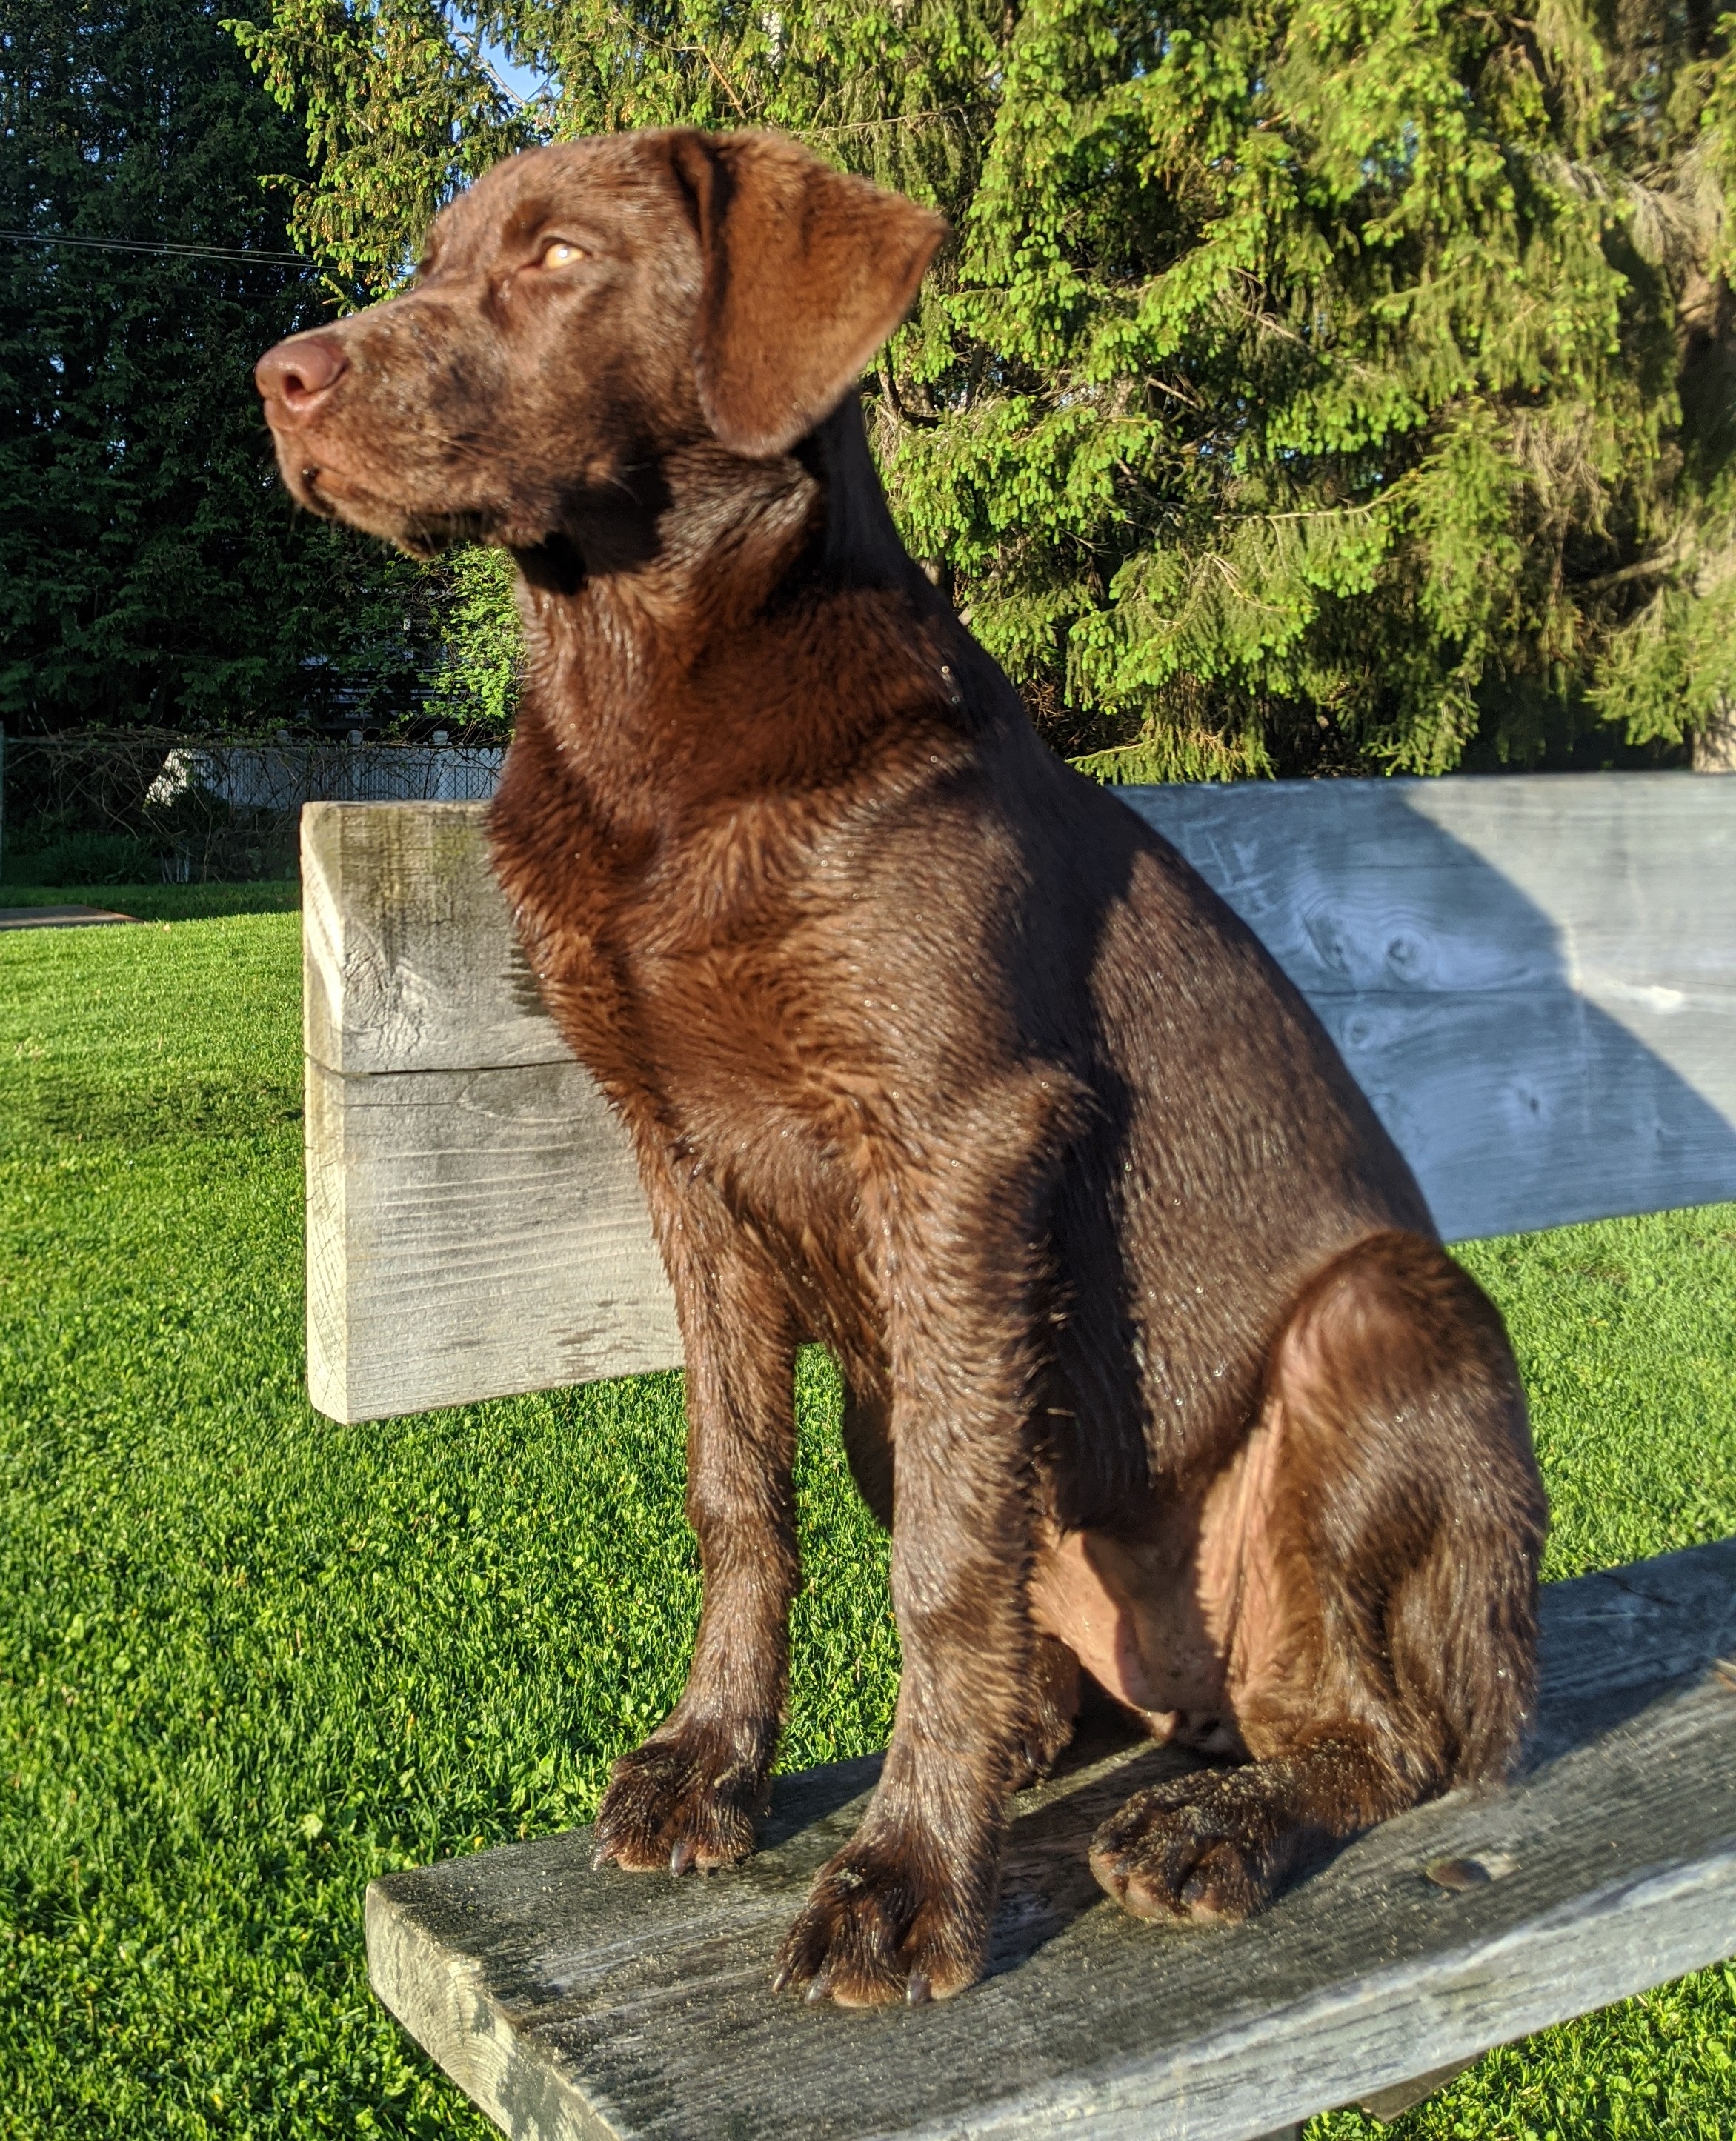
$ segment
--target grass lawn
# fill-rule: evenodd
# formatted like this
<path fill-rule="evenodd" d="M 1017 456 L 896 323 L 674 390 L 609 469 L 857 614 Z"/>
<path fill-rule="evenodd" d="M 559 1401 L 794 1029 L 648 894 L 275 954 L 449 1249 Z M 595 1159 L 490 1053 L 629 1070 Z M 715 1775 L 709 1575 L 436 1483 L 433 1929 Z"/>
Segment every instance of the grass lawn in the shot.
<path fill-rule="evenodd" d="M 150 913 L 148 925 L 0 934 L 0 2138 L 491 2134 L 370 1999 L 358 1900 L 372 1874 L 588 1819 L 612 1760 L 661 1715 L 677 1691 L 697 1609 L 694 1558 L 682 1518 L 678 1380 L 671 1375 L 346 1429 L 311 1413 L 302 1394 L 298 923 L 288 888 L 251 886 L 40 893 Z M 1561 1575 L 1736 1532 L 1736 1206 L 1475 1245 L 1465 1258 L 1506 1309 L 1526 1368 L 1556 1514 L 1548 1573 Z M 1736 1971 L 1714 1971 L 1491 2057 L 1394 2131 L 1432 2136 L 1736 2135 Z M 835 1381 L 819 1356 L 803 1362 L 801 1493 L 809 1582 L 798 1608 L 789 1766 L 870 1749 L 889 1730 L 897 1668 L 881 1543 L 851 1491 L 836 1440 Z M 1376 2129 L 1343 2114 L 1315 2127 L 1316 2141 Z"/>

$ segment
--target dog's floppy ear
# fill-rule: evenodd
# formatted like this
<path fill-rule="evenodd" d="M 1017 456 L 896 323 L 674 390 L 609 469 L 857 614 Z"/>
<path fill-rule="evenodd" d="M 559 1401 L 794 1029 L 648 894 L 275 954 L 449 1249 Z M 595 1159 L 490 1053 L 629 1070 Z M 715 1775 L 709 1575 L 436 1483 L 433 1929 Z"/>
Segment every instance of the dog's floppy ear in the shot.
<path fill-rule="evenodd" d="M 859 178 L 837 173 L 790 139 L 757 131 L 712 135 L 684 129 L 670 135 L 671 160 L 694 204 L 704 270 L 695 362 L 702 407 L 718 440 L 735 451 L 764 457 L 785 451 L 834 410 L 877 348 L 902 320 L 946 225 L 941 216 Z"/>

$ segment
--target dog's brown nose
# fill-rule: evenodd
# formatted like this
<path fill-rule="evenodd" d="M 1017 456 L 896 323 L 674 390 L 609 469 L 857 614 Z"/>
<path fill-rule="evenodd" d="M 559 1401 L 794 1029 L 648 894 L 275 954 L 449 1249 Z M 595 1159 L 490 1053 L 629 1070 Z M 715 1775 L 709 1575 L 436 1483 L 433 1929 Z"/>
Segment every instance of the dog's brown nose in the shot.
<path fill-rule="evenodd" d="M 342 344 L 328 335 L 314 332 L 298 335 L 278 344 L 259 360 L 255 370 L 256 387 L 265 400 L 280 401 L 292 414 L 303 415 L 331 388 L 348 366 Z"/>

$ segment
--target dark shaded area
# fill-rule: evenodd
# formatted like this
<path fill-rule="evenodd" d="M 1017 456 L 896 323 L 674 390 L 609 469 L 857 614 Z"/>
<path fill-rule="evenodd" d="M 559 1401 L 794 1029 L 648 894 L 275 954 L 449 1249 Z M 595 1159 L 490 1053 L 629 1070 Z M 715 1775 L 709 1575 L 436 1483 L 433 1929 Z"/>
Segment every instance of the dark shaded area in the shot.
<path fill-rule="evenodd" d="M 1458 1240 L 1707 1201 L 1736 1193 L 1736 1139 L 1713 970 L 1701 972 L 1709 1002 L 1681 1006 L 1654 1036 L 1672 1051 L 1669 1061 L 1585 993 L 1576 963 L 1591 955 L 1575 942 L 1599 917 L 1635 919 L 1631 939 L 1607 932 L 1594 961 L 1636 992 L 1679 974 L 1658 969 L 1669 940 L 1648 933 L 1645 919 L 1723 897 L 1724 790 L 1718 781 L 1674 777 L 1606 784 L 1519 780 L 1168 785 L 1122 790 L 1126 801 L 1176 847 L 1255 931 L 1319 1015 L 1350 1070 L 1413 1168 L 1444 1238 Z M 1551 858 L 1548 913 L 1490 859 L 1506 841 L 1535 843 Z"/>
<path fill-rule="evenodd" d="M 284 333 L 323 317 L 327 305 L 310 268 L 297 261 L 284 224 L 284 194 L 261 185 L 261 172 L 294 173 L 303 160 L 298 130 L 259 89 L 213 5 L 181 0 L 17 0 L 0 41 L 0 229 L 28 236 L 0 240 L 0 722 L 15 734 L 91 721 L 212 726 L 286 719 L 376 718 L 413 706 L 433 642 L 426 577 L 376 545 L 298 515 L 277 482 L 249 373 L 259 352 Z M 230 255 L 219 259 L 161 250 L 176 246 Z"/>

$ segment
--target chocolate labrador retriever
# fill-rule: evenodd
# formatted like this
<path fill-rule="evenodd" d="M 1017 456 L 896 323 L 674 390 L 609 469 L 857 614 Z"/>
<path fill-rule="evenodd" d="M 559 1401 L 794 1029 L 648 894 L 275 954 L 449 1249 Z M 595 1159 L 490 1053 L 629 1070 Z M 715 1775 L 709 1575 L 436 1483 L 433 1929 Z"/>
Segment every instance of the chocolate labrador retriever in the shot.
<path fill-rule="evenodd" d="M 942 223 L 772 135 L 673 130 L 545 147 L 503 164 L 437 218 L 415 287 L 387 304 L 281 343 L 258 367 L 283 475 L 298 501 L 423 554 L 461 537 L 507 546 L 520 566 L 525 652 L 523 706 L 491 822 L 496 863 L 553 1015 L 630 1130 L 685 1338 L 690 1514 L 703 1561 L 704 1602 L 687 1689 L 667 1721 L 616 1766 L 598 1822 L 599 1857 L 629 1868 L 720 1867 L 750 1852 L 786 1705 L 787 1622 L 798 1577 L 792 1485 L 793 1356 L 819 1337 L 843 1364 L 847 1450 L 864 1497 L 888 1524 L 904 1668 L 891 1747 L 861 1830 L 821 1874 L 783 1948 L 778 1981 L 846 2005 L 951 1995 L 981 1972 L 1009 1794 L 1065 1745 L 1086 1676 L 1150 1726 L 1227 1760 L 1133 1797 L 1093 1840 L 1097 1878 L 1127 1910 L 1154 1918 L 1244 1918 L 1324 1846 L 1442 1789 L 1502 1774 L 1532 1701 L 1536 1574 L 1545 1518 L 1520 1383 L 1497 1312 L 1441 1248 L 1413 1179 L 1307 1006 L 1249 932 L 1165 842 L 1040 745 L 1013 691 L 900 546 L 867 450 L 855 381 L 910 304 Z"/>

